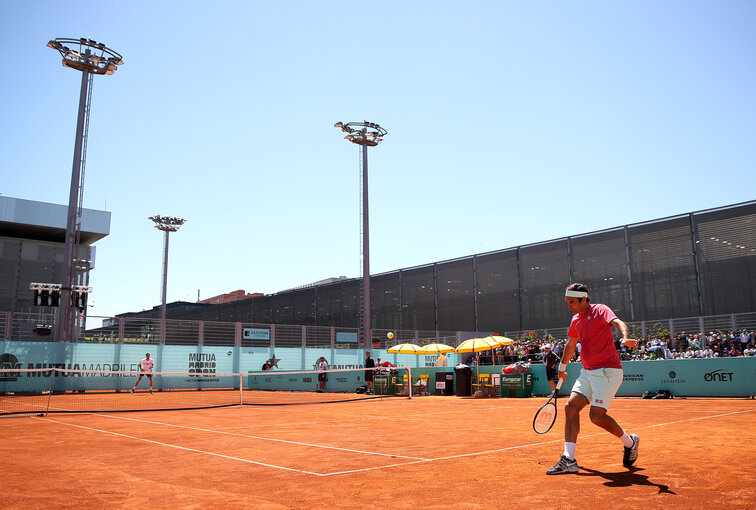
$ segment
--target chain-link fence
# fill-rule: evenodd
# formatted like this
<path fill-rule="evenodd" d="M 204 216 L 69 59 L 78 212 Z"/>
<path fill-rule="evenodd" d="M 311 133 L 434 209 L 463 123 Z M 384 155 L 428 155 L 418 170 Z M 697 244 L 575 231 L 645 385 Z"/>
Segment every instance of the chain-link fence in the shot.
<path fill-rule="evenodd" d="M 77 327 L 73 337 L 75 342 L 91 343 L 152 344 L 263 347 L 348 348 L 358 348 L 358 334 L 357 328 L 347 328 L 231 322 L 212 322 L 187 320 L 131 318 L 88 317 L 89 324 L 102 320 L 102 326 L 88 329 Z M 672 339 L 683 333 L 707 335 L 712 332 L 743 331 L 756 331 L 756 312 L 747 313 L 628 322 L 633 338 L 643 339 L 667 336 Z M 55 339 L 56 314 L 0 312 L 0 333 L 5 341 L 26 341 L 49 342 Z M 384 349 L 403 343 L 414 343 L 422 346 L 431 343 L 442 343 L 454 346 L 467 338 L 490 335 L 495 332 L 466 332 L 374 329 L 371 348 Z M 567 338 L 568 327 L 557 328 L 496 332 L 519 342 L 561 340 Z"/>

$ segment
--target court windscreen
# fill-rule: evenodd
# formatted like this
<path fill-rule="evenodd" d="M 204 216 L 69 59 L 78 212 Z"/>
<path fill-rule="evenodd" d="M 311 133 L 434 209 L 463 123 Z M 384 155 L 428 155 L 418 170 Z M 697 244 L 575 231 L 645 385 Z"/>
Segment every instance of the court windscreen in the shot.
<path fill-rule="evenodd" d="M 79 370 L 59 368 L 0 370 L 0 415 L 38 414 L 84 412 L 119 412 L 165 410 L 181 410 L 250 405 L 293 405 L 347 402 L 393 396 L 411 396 L 409 368 L 397 368 L 389 370 L 374 369 L 372 385 L 367 385 L 365 369 L 284 372 L 274 370 L 262 372 L 221 374 L 217 373 L 194 373 L 154 372 L 149 375 L 132 372 Z"/>

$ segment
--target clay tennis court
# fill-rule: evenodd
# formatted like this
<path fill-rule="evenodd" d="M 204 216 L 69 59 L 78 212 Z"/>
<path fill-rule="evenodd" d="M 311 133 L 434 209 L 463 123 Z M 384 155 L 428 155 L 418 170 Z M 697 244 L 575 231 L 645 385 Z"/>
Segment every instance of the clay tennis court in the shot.
<path fill-rule="evenodd" d="M 484 399 L 427 396 L 410 399 L 398 397 L 313 405 L 227 407 L 218 409 L 100 414 L 53 414 L 43 417 L 8 417 L 0 419 L 0 475 L 3 481 L 2 508 L 411 508 L 583 508 L 607 506 L 614 508 L 752 508 L 756 502 L 756 485 L 752 482 L 756 466 L 756 401 L 745 399 L 693 399 L 649 400 L 618 398 L 610 412 L 628 431 L 641 435 L 640 458 L 632 469 L 622 467 L 620 442 L 584 418 L 576 456 L 581 469 L 578 475 L 548 476 L 544 472 L 557 461 L 562 451 L 562 409 L 553 430 L 542 437 L 531 431 L 532 416 L 545 399 Z M 332 394 L 278 393 L 276 399 L 301 402 L 340 398 Z M 148 393 L 132 397 L 150 399 Z"/>

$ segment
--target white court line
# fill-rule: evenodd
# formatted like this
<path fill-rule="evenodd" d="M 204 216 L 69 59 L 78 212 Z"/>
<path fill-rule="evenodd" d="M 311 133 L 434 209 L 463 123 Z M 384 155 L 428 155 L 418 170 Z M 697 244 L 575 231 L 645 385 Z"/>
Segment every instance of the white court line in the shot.
<path fill-rule="evenodd" d="M 328 476 L 388 468 L 389 467 L 397 467 L 405 465 L 446 460 L 483 455 L 524 448 L 543 445 L 560 442 L 564 442 L 562 438 L 554 440 L 508 447 L 484 451 L 461 454 L 423 460 L 419 460 L 411 462 L 391 465 L 366 468 L 327 473 L 322 476 Z M 714 418 L 736 414 L 752 412 L 756 412 L 756 410 L 739 411 L 705 417 L 694 418 L 646 426 L 649 428 L 675 424 L 683 422 L 690 422 L 710 418 Z M 600 433 L 583 436 L 579 439 L 586 439 L 599 436 L 610 435 L 608 432 L 600 432 Z"/>
<path fill-rule="evenodd" d="M 724 416 L 747 413 L 756 412 L 756 409 L 752 410 L 736 411 L 710 416 L 706 416 L 675 421 L 666 423 L 650 425 L 647 427 L 657 427 L 674 424 L 685 422 L 689 422 L 711 418 L 723 417 Z"/>
<path fill-rule="evenodd" d="M 165 443 L 138 437 L 100 429 L 78 425 L 46 418 L 35 417 L 35 419 L 64 425 L 103 433 L 163 446 L 218 457 L 262 466 L 318 476 L 324 476 L 323 474 L 314 472 L 259 462 L 241 458 L 229 456 L 212 452 Z"/>
<path fill-rule="evenodd" d="M 484 455 L 512 450 L 562 442 L 562 438 L 549 441 L 513 446 L 497 449 L 454 455 L 435 458 L 423 459 L 408 457 L 401 458 L 416 459 L 409 462 L 334 472 L 326 473 L 319 473 L 263 463 L 190 448 L 183 447 L 108 431 L 104 430 L 61 422 L 45 418 L 33 417 L 37 419 L 106 433 L 169 447 L 230 459 L 253 464 L 323 477 L 390 468 L 408 465 Z M 700 417 L 650 425 L 646 428 L 663 426 L 731 415 L 756 412 L 756 410 L 738 411 L 716 415 Z M 157 423 L 163 425 L 212 432 L 212 430 Z M 579 437 L 585 439 L 609 434 L 607 431 L 596 434 Z M 99 416 L 136 421 L 145 421 L 137 419 L 104 415 Z M 254 437 L 241 434 L 221 433 L 243 437 Z M 340 450 L 339 448 L 319 446 L 325 448 Z M 290 442 L 281 440 L 272 440 L 275 441 Z M 368 454 L 372 452 L 362 452 Z"/>
<path fill-rule="evenodd" d="M 498 449 L 476 452 L 454 455 L 430 459 L 420 460 L 404 463 L 385 466 L 380 466 L 335 472 L 327 473 L 322 476 L 329 476 L 374 470 L 407 465 L 453 459 L 458 458 L 469 457 L 501 452 L 505 451 L 549 444 L 557 442 L 563 442 L 563 439 L 555 439 L 555 440 L 508 447 Z M 589 438 L 593 436 L 585 436 Z"/>
<path fill-rule="evenodd" d="M 275 426 L 294 426 L 329 423 L 339 423 L 361 421 L 373 419 L 389 419 L 396 420 L 398 416 L 387 414 L 377 415 L 368 414 L 352 419 L 328 420 L 303 422 L 257 425 L 226 427 L 215 428 L 214 430 L 246 429 L 251 428 L 261 428 Z M 463 413 L 467 414 L 471 412 L 485 410 L 501 410 L 514 408 L 508 407 L 484 408 L 480 409 L 462 409 L 454 411 L 447 411 L 431 413 L 423 413 L 405 414 L 401 418 L 412 418 L 420 416 L 435 416 L 447 414 L 456 414 Z"/>
<path fill-rule="evenodd" d="M 207 429 L 152 421 L 126 417 L 94 413 L 93 415 L 107 418 L 124 420 L 184 429 L 227 435 L 245 438 L 284 443 L 317 448 L 329 449 L 346 452 L 389 457 L 396 458 L 404 458 L 414 460 L 428 460 L 420 457 L 412 457 L 393 454 L 365 451 L 322 445 L 287 440 L 263 437 L 237 433 L 222 431 L 215 429 Z"/>

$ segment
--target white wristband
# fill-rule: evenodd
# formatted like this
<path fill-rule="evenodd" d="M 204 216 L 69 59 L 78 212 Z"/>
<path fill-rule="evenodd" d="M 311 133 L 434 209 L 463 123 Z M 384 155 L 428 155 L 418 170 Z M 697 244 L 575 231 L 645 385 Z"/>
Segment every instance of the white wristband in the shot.
<path fill-rule="evenodd" d="M 560 363 L 558 367 L 558 371 L 561 372 L 566 371 L 567 365 L 564 363 Z"/>

